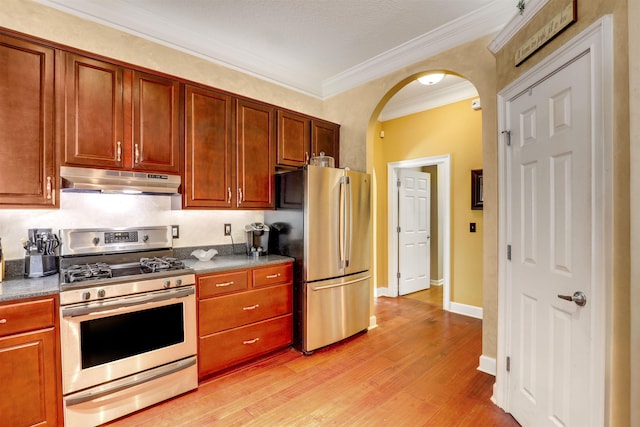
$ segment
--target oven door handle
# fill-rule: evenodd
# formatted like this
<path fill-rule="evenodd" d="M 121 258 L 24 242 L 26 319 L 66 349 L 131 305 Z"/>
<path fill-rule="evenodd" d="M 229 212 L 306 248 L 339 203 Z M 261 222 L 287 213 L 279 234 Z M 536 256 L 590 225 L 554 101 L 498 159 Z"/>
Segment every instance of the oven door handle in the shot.
<path fill-rule="evenodd" d="M 137 374 L 130 377 L 126 377 L 108 384 L 96 387 L 90 390 L 86 390 L 72 395 L 64 399 L 67 406 L 76 405 L 94 400 L 104 396 L 142 384 L 174 373 L 195 365 L 197 360 L 195 356 L 194 356 L 154 369 Z"/>
<path fill-rule="evenodd" d="M 195 288 L 193 286 L 185 288 L 157 293 L 150 295 L 140 296 L 125 298 L 119 298 L 111 302 L 103 303 L 88 303 L 90 304 L 77 307 L 73 307 L 63 308 L 61 312 L 63 317 L 76 317 L 86 315 L 102 313 L 121 308 L 144 304 L 157 302 L 186 297 L 195 293 Z"/>

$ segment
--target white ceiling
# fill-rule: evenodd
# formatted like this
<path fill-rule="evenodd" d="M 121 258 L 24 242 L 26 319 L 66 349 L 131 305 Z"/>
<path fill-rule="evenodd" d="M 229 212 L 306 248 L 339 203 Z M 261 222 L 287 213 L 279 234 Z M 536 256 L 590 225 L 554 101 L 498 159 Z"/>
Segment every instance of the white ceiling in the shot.
<path fill-rule="evenodd" d="M 322 99 L 332 96 L 462 43 L 499 31 L 517 12 L 515 0 L 125 0 L 35 0 L 40 3 L 207 59 Z"/>

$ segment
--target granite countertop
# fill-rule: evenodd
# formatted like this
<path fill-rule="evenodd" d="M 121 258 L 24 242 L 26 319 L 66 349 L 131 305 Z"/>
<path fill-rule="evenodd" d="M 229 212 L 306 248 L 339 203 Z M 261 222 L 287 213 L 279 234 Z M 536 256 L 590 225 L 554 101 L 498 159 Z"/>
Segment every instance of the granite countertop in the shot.
<path fill-rule="evenodd" d="M 223 255 L 214 257 L 209 261 L 200 261 L 194 258 L 184 259 L 185 266 L 194 270 L 196 274 L 202 274 L 237 269 L 258 267 L 281 263 L 295 260 L 289 257 L 276 255 L 269 255 L 257 257 L 253 257 L 244 255 Z M 59 275 L 54 275 L 38 278 L 10 278 L 0 283 L 0 303 L 8 301 L 31 298 L 41 296 L 51 295 L 59 293 Z"/>
<path fill-rule="evenodd" d="M 0 302 L 10 301 L 15 300 L 57 294 L 59 293 L 59 281 L 58 274 L 37 278 L 18 278 L 6 280 L 0 283 Z"/>
<path fill-rule="evenodd" d="M 203 274 L 228 270 L 266 266 L 272 264 L 295 261 L 293 258 L 279 255 L 270 255 L 255 257 L 244 255 L 224 255 L 222 256 L 215 256 L 209 261 L 201 261 L 192 258 L 183 260 L 185 266 L 194 269 L 196 274 Z"/>

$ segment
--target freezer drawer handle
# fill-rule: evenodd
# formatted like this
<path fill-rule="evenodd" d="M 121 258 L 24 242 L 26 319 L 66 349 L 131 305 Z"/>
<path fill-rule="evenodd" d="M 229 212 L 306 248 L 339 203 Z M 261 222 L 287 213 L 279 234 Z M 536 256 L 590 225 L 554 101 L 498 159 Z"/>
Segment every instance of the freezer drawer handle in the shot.
<path fill-rule="evenodd" d="M 266 277 L 267 279 L 271 279 L 280 277 L 282 275 L 279 273 L 275 274 L 267 275 Z"/>
<path fill-rule="evenodd" d="M 243 341 L 243 344 L 247 345 L 252 344 L 258 343 L 257 342 L 261 339 L 258 337 L 255 338 L 250 340 L 247 340 Z"/>
<path fill-rule="evenodd" d="M 327 289 L 340 287 L 348 285 L 370 279 L 371 275 L 368 275 L 368 276 L 350 281 L 338 284 L 315 287 L 311 287 L 313 291 L 317 291 Z"/>
<path fill-rule="evenodd" d="M 253 310 L 259 307 L 259 304 L 254 304 L 256 305 L 243 307 L 243 310 L 247 311 L 252 310 Z"/>
<path fill-rule="evenodd" d="M 219 287 L 223 287 L 230 286 L 234 284 L 234 281 L 230 281 L 228 282 L 218 283 L 214 286 Z"/>

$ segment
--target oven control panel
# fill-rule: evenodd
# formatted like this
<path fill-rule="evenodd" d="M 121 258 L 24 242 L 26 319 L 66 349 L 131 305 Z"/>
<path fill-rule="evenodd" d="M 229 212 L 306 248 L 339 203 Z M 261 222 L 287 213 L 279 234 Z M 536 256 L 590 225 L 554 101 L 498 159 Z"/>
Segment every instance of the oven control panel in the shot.
<path fill-rule="evenodd" d="M 114 231 L 112 232 L 105 232 L 104 234 L 105 244 L 119 243 L 138 242 L 138 231 Z"/>

